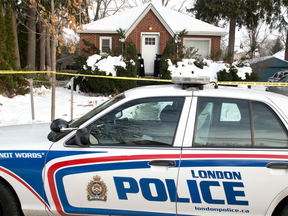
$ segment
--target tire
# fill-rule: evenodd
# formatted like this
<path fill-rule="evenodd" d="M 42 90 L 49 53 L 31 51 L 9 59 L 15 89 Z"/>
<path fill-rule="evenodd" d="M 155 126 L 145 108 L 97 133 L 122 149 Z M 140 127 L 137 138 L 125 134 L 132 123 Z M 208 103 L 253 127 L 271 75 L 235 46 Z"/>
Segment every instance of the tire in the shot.
<path fill-rule="evenodd" d="M 0 181 L 0 216 L 23 216 L 23 215 L 18 198 L 13 189 L 5 182 Z"/>
<path fill-rule="evenodd" d="M 278 215 L 281 216 L 288 216 L 288 205 L 286 205 L 280 210 Z"/>

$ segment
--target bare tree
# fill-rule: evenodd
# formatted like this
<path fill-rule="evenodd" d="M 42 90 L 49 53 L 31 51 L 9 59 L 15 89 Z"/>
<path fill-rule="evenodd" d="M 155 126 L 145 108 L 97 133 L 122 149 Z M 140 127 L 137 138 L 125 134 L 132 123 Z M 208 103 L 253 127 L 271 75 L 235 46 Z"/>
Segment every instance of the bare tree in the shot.
<path fill-rule="evenodd" d="M 171 0 L 161 0 L 162 6 L 165 6 L 166 7 L 170 1 Z"/>
<path fill-rule="evenodd" d="M 96 6 L 94 11 L 93 9 L 94 15 L 94 21 L 98 20 L 100 15 L 99 16 L 100 12 L 100 11 L 102 0 L 96 0 Z"/>
<path fill-rule="evenodd" d="M 266 39 L 260 49 L 260 57 L 263 57 L 271 55 L 271 50 L 274 44 L 275 44 L 275 40 L 273 39 L 271 39 L 267 38 L 267 41 Z"/>
<path fill-rule="evenodd" d="M 243 49 L 251 59 L 257 57 L 261 57 L 267 54 L 265 44 L 266 41 L 269 37 L 269 29 L 268 31 L 267 27 L 263 26 L 263 23 L 262 23 L 256 28 L 247 29 L 246 33 L 244 32 L 242 32 L 242 36 L 243 40 L 241 42 L 243 46 Z M 255 54 L 258 53 L 258 56 Z"/>
<path fill-rule="evenodd" d="M 36 46 L 36 13 L 35 9 L 36 3 L 32 3 L 31 5 L 30 1 L 28 4 L 27 15 L 28 37 L 27 58 L 27 63 L 29 72 L 30 71 L 35 71 L 35 64 Z"/>
<path fill-rule="evenodd" d="M 42 71 L 46 70 L 45 69 L 45 40 L 46 32 L 46 28 L 40 20 L 39 24 L 40 34 L 40 66 L 39 70 Z"/>
<path fill-rule="evenodd" d="M 153 2 L 159 2 L 162 6 L 171 8 L 172 9 L 179 12 L 184 13 L 188 13 L 186 12 L 186 8 L 188 5 L 190 9 L 191 8 L 195 0 L 158 0 Z M 131 8 L 137 6 L 147 3 L 152 2 L 152 0 L 130 0 L 126 1 L 125 7 Z"/>
<path fill-rule="evenodd" d="M 85 8 L 85 12 L 88 16 L 89 12 L 89 8 L 88 5 L 92 5 L 92 0 L 84 0 Z M 91 17 L 87 16 L 87 23 L 90 23 L 90 18 Z"/>
<path fill-rule="evenodd" d="M 126 6 L 126 7 L 130 8 L 141 5 L 141 4 L 145 4 L 150 2 L 153 0 L 130 0 L 132 1 L 127 1 Z"/>
<path fill-rule="evenodd" d="M 93 9 L 94 17 L 94 21 L 114 14 L 124 9 L 124 6 L 128 5 L 128 1 L 122 0 L 94 0 L 93 3 L 94 7 Z"/>
<path fill-rule="evenodd" d="M 51 71 L 52 64 L 51 61 L 51 51 L 50 36 L 50 30 L 49 26 L 46 26 L 46 30 L 45 41 L 46 49 L 47 61 L 46 59 L 47 63 L 47 71 Z M 50 80 L 51 76 L 51 74 L 49 74 L 51 73 L 47 74 L 47 76 Z"/>
<path fill-rule="evenodd" d="M 196 0 L 183 0 L 181 1 L 172 1 L 169 6 L 172 9 L 182 13 L 187 14 L 187 8 L 189 8 L 193 7 L 194 1 Z M 173 6 L 170 6 L 171 5 Z"/>

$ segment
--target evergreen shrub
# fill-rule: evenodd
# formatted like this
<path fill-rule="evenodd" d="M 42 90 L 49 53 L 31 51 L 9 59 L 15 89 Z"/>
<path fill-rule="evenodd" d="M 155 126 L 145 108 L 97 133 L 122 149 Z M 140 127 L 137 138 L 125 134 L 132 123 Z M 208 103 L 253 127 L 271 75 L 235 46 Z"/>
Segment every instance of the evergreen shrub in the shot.
<path fill-rule="evenodd" d="M 29 87 L 29 83 L 25 78 L 28 76 L 16 74 L 6 74 L 4 75 L 0 75 L 0 93 L 10 98 L 12 98 L 17 95 L 24 95 L 28 93 L 29 93 L 30 89 Z"/>
<path fill-rule="evenodd" d="M 161 79 L 169 79 L 173 78 L 171 76 L 171 71 L 167 69 L 169 68 L 168 60 L 163 57 L 161 57 L 160 62 L 160 69 Z"/>
<path fill-rule="evenodd" d="M 200 50 L 195 48 L 196 47 L 184 47 L 186 46 L 183 47 L 185 51 L 184 54 L 184 58 L 187 59 L 191 59 L 191 58 L 195 59 L 199 61 L 201 60 L 201 56 L 202 55 L 198 54 L 198 50 Z"/>
<path fill-rule="evenodd" d="M 195 61 L 194 60 L 194 65 L 199 68 L 202 69 L 203 69 L 203 62 Z"/>
<path fill-rule="evenodd" d="M 137 82 L 132 80 L 113 79 L 107 78 L 102 78 L 84 77 L 80 76 L 75 79 L 74 86 L 78 85 L 81 91 L 108 94 L 121 92 L 137 86 Z M 136 77 L 137 73 L 137 69 L 138 59 L 136 47 L 134 43 L 130 40 L 125 42 L 125 49 L 121 53 L 126 64 L 126 68 L 119 66 L 115 66 L 116 76 L 127 77 Z M 83 55 L 79 55 L 75 60 L 74 67 L 78 74 L 96 75 L 107 76 L 105 71 L 100 71 L 97 65 L 93 71 L 91 66 L 87 66 L 87 61 L 88 57 Z M 112 77 L 112 74 L 107 75 Z"/>
<path fill-rule="evenodd" d="M 33 81 L 33 87 L 37 88 L 41 88 L 39 87 L 43 86 L 47 89 L 49 89 L 51 86 L 51 84 L 48 78 L 47 78 L 46 74 L 42 73 L 37 73 L 35 77 L 33 79 L 34 83 Z"/>
<path fill-rule="evenodd" d="M 119 77 L 136 77 L 137 71 L 137 67 L 134 61 L 133 62 L 129 61 L 126 61 L 126 68 L 125 68 L 121 66 L 115 66 L 116 72 L 116 76 Z M 137 81 L 132 80 L 128 80 L 116 79 L 116 83 L 115 90 L 122 92 L 129 89 L 133 88 L 137 86 Z"/>
<path fill-rule="evenodd" d="M 254 82 L 259 80 L 259 76 L 256 73 L 252 72 L 250 76 L 249 73 L 245 73 L 245 79 L 243 80 L 237 75 L 238 70 L 235 66 L 231 65 L 228 71 L 225 69 L 221 70 L 218 72 L 217 73 L 217 80 L 220 81 L 254 81 Z"/>
<path fill-rule="evenodd" d="M 184 55 L 183 51 L 183 47 L 181 43 L 181 39 L 187 34 L 187 31 L 185 29 L 180 32 L 181 33 L 176 34 L 166 42 L 166 46 L 165 47 L 160 60 L 160 67 L 161 79 L 171 79 L 171 71 L 168 70 L 169 65 L 167 59 L 169 59 L 171 60 L 173 64 L 177 64 L 177 62 L 183 59 Z"/>
<path fill-rule="evenodd" d="M 87 48 L 82 48 L 82 51 L 87 54 L 90 55 L 96 54 L 100 54 L 100 50 L 95 46 L 95 44 L 90 43 L 88 40 L 84 39 L 81 40 L 85 43 L 83 44 L 88 48 L 86 49 Z"/>
<path fill-rule="evenodd" d="M 2 3 L 0 0 L 0 39 L 1 37 L 0 44 L 0 70 L 11 70 L 11 74 L 6 74 L 0 75 L 0 93 L 5 95 L 10 98 L 11 98 L 17 95 L 23 95 L 29 92 L 29 83 L 26 79 L 28 75 L 18 74 L 13 74 L 13 70 L 19 69 L 16 66 L 16 61 L 17 59 L 15 55 L 15 46 L 13 28 L 12 20 L 11 15 L 11 10 L 9 4 L 6 4 L 5 18 L 3 17 L 2 10 Z"/>

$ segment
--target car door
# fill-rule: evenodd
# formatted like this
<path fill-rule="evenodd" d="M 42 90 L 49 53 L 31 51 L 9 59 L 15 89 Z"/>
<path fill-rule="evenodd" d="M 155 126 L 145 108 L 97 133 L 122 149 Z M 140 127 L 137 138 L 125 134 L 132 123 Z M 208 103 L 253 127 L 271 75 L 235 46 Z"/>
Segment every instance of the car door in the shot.
<path fill-rule="evenodd" d="M 45 192 L 51 208 L 51 212 L 63 215 L 70 214 L 95 215 L 176 215 L 176 190 L 182 141 L 191 101 L 191 97 L 156 97 L 139 99 L 131 101 L 125 101 L 120 105 L 116 104 L 109 110 L 94 117 L 81 128 L 89 134 L 89 146 L 82 147 L 73 143 L 78 136 L 72 135 L 55 143 L 48 154 L 45 175 Z"/>
<path fill-rule="evenodd" d="M 177 213 L 181 215 L 230 215 L 239 213 L 253 215 L 270 215 L 275 207 L 276 203 L 288 194 L 287 190 L 288 180 L 287 170 L 283 164 L 287 164 L 288 160 L 287 137 L 287 131 L 286 127 L 273 109 L 265 103 L 255 101 L 239 100 L 220 98 L 199 97 L 193 100 L 192 106 L 194 111 L 189 117 L 189 121 L 187 125 L 187 130 L 195 133 L 190 139 L 184 140 L 184 146 L 181 158 L 181 165 L 179 177 L 179 186 L 178 191 L 182 199 L 186 199 L 186 203 L 177 202 Z M 189 147 L 189 142 L 194 144 Z"/>

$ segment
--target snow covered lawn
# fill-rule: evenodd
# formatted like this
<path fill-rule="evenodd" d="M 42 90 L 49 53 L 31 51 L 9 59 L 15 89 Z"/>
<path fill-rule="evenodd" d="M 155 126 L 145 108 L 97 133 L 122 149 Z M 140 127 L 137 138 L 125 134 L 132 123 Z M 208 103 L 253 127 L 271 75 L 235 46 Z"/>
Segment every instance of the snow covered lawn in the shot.
<path fill-rule="evenodd" d="M 43 86 L 42 88 L 34 89 L 34 98 L 35 120 L 32 122 L 31 102 L 31 97 L 29 93 L 23 96 L 17 96 L 11 99 L 0 95 L 0 126 L 7 125 L 20 124 L 24 124 L 36 122 L 51 122 L 51 89 L 45 89 Z M 82 93 L 78 93 L 74 91 L 73 94 L 73 118 L 78 118 L 100 104 L 110 98 L 108 97 L 94 95 L 90 95 Z M 55 118 L 62 118 L 66 120 L 71 120 L 71 91 L 65 88 L 61 87 L 56 87 L 56 111 Z"/>

